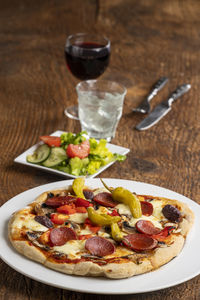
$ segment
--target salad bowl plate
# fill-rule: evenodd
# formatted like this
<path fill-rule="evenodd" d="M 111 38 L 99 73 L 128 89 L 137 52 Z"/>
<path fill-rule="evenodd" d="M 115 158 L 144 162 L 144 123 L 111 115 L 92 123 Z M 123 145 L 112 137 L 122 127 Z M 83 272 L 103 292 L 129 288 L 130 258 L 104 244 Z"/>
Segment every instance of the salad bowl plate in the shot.
<path fill-rule="evenodd" d="M 33 164 L 28 162 L 26 158 L 27 158 L 27 155 L 33 154 L 33 153 L 42 142 L 39 142 L 31 147 L 21 154 L 14 159 L 14 162 L 21 164 L 39 169 L 45 171 L 70 178 L 76 178 L 81 176 L 76 176 L 72 174 L 61 171 L 56 169 L 50 168 L 37 164 Z M 119 154 L 122 155 L 126 155 L 130 150 L 130 149 L 116 145 L 109 143 L 106 144 L 107 148 L 113 153 Z M 85 176 L 87 178 L 93 178 L 95 177 L 115 163 L 117 161 L 111 161 L 111 162 L 99 168 L 94 174 Z M 61 134 L 65 132 L 59 130 L 54 132 L 49 136 L 61 136 Z"/>

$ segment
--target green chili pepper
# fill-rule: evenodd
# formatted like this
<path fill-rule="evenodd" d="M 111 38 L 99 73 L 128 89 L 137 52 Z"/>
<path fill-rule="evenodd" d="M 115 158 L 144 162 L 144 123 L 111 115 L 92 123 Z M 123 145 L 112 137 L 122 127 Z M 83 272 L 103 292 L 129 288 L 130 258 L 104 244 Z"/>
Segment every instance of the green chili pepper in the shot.
<path fill-rule="evenodd" d="M 123 238 L 123 236 L 122 232 L 121 232 L 119 227 L 117 223 L 112 223 L 111 226 L 111 232 L 112 238 L 116 241 L 120 242 Z"/>
<path fill-rule="evenodd" d="M 81 198 L 85 199 L 85 197 L 83 193 L 83 190 L 85 182 L 85 178 L 84 177 L 81 177 L 74 179 L 72 186 L 74 192 L 76 196 L 80 197 Z"/>
<path fill-rule="evenodd" d="M 88 207 L 87 210 L 88 214 L 88 218 L 95 224 L 104 226 L 111 225 L 111 224 L 119 222 L 121 219 L 120 217 L 116 216 L 112 216 L 105 214 L 99 214 L 96 212 L 95 211 L 93 207 Z"/>
<path fill-rule="evenodd" d="M 136 195 L 132 194 L 129 190 L 125 189 L 122 187 L 118 187 L 113 190 L 113 189 L 107 187 L 107 185 L 101 180 L 103 184 L 112 194 L 112 196 L 113 200 L 128 205 L 132 215 L 135 218 L 140 218 L 142 215 L 141 205 L 139 200 Z"/>

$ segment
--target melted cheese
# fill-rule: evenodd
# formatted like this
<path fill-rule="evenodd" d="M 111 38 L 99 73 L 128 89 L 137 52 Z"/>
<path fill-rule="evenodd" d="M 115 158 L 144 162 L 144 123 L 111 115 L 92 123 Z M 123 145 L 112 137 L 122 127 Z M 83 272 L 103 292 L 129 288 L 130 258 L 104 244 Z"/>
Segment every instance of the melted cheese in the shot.
<path fill-rule="evenodd" d="M 162 208 L 163 204 L 162 201 L 158 200 L 154 200 L 151 202 L 153 206 L 153 216 L 159 219 L 162 219 L 164 217 L 162 213 Z"/>
<path fill-rule="evenodd" d="M 129 223 L 131 226 L 135 226 L 136 222 L 140 220 L 147 220 L 151 221 L 154 225 L 155 226 L 161 229 L 162 229 L 162 226 L 159 221 L 163 218 L 162 212 L 162 201 L 156 200 L 154 200 L 151 202 L 153 206 L 153 214 L 150 216 L 142 216 L 142 217 L 137 219 L 132 217 Z M 116 206 L 120 214 L 129 215 L 131 215 L 130 209 L 129 209 L 128 205 L 122 204 L 121 203 Z"/>
<path fill-rule="evenodd" d="M 121 246 L 117 247 L 115 252 L 113 254 L 105 256 L 106 259 L 111 258 L 120 257 L 128 255 L 133 254 L 133 251 L 127 248 L 123 247 L 119 247 Z"/>
<path fill-rule="evenodd" d="M 69 220 L 74 222 L 78 224 L 80 224 L 84 223 L 86 218 L 88 217 L 88 213 L 76 213 L 69 215 Z"/>
<path fill-rule="evenodd" d="M 107 214 L 113 212 L 110 210 L 109 212 L 109 209 L 103 206 L 98 206 L 100 207 L 96 210 L 95 211 L 96 213 L 103 214 Z"/>
<path fill-rule="evenodd" d="M 93 233 L 89 228 L 88 225 L 86 228 L 81 230 L 79 234 L 82 235 L 94 234 Z"/>
<path fill-rule="evenodd" d="M 118 204 L 115 208 L 120 212 L 118 213 L 126 215 L 131 215 L 131 212 L 128 206 L 129 205 L 121 204 L 122 203 Z"/>
<path fill-rule="evenodd" d="M 45 226 L 44 226 L 38 222 L 34 220 L 35 216 L 36 215 L 30 214 L 21 214 L 17 215 L 13 223 L 13 228 L 15 228 L 22 229 L 23 227 L 28 230 L 33 231 L 40 231 L 44 232 L 48 230 L 49 229 Z"/>
<path fill-rule="evenodd" d="M 154 226 L 159 228 L 161 229 L 163 228 L 160 222 L 159 223 L 159 219 L 158 219 L 152 215 L 150 216 L 142 216 L 142 217 L 137 219 L 135 218 L 131 218 L 131 221 L 130 219 L 129 223 L 131 226 L 135 226 L 136 222 L 140 220 L 146 220 L 151 221 L 154 225 Z"/>
<path fill-rule="evenodd" d="M 98 232 L 98 236 L 106 238 L 110 238 L 110 234 L 102 230 L 99 230 Z"/>
<path fill-rule="evenodd" d="M 99 188 L 94 191 L 93 192 L 94 196 L 100 193 L 104 192 L 108 192 L 108 190 L 106 188 L 102 187 L 103 188 Z"/>
<path fill-rule="evenodd" d="M 84 252 L 85 248 L 85 240 L 70 240 L 65 244 L 61 246 L 56 246 L 55 245 L 54 250 L 67 255 L 69 259 L 76 259 L 81 258 L 81 254 Z"/>

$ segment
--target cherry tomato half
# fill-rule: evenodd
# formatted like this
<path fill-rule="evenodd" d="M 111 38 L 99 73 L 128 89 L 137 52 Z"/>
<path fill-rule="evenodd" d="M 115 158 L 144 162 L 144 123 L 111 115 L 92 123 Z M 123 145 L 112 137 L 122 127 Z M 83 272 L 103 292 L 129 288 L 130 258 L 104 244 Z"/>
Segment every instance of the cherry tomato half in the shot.
<path fill-rule="evenodd" d="M 51 147 L 60 147 L 61 143 L 61 141 L 60 137 L 50 136 L 40 136 L 40 139 L 46 144 Z"/>
<path fill-rule="evenodd" d="M 71 144 L 69 144 L 66 150 L 66 152 L 68 156 L 68 157 L 72 158 L 77 157 L 81 159 L 86 158 L 89 154 L 90 150 L 90 146 L 89 141 L 83 141 L 82 143 L 77 145 Z"/>

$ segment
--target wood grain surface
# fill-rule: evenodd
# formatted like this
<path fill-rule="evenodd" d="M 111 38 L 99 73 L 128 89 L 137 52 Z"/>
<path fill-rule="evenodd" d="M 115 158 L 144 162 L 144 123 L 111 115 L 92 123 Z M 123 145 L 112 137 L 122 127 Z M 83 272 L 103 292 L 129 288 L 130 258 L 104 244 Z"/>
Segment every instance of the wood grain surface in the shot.
<path fill-rule="evenodd" d="M 190 198 L 200 204 L 200 100 L 199 96 L 200 80 L 200 1 L 196 0 L 78 0 L 33 0 L 8 0 L 0 2 L 0 135 L 0 156 L 1 170 L 0 201 L 1 205 L 17 194 L 33 187 L 63 179 L 64 178 L 13 163 L 14 158 L 38 141 L 39 135 L 46 135 L 60 129 L 61 130 L 76 132 L 80 131 L 79 122 L 66 118 L 63 111 L 66 106 L 76 103 L 75 85 L 77 81 L 67 70 L 64 58 L 64 46 L 66 38 L 69 34 L 79 32 L 91 32 L 102 33 L 111 39 L 112 51 L 110 64 L 102 78 L 115 80 L 124 84 L 128 89 L 123 112 L 113 143 L 130 148 L 131 151 L 123 164 L 117 163 L 102 173 L 103 177 L 130 179 L 150 183 L 173 190 Z M 145 294 L 118 296 L 82 294 L 56 288 L 32 280 L 18 273 L 1 261 L 0 266 L 0 299 L 13 300 L 31 299 L 38 300 L 46 299 L 51 300 L 59 299 L 78 300 L 102 299 L 145 300 L 200 300 L 200 276 L 174 287 Z M 144 117 L 131 111 L 136 107 L 149 92 L 151 87 L 161 76 L 169 76 L 169 82 L 161 92 L 152 100 L 152 108 L 167 96 L 178 84 L 191 83 L 192 89 L 174 104 L 172 109 L 160 122 L 150 129 L 141 133 L 133 128 Z"/>

